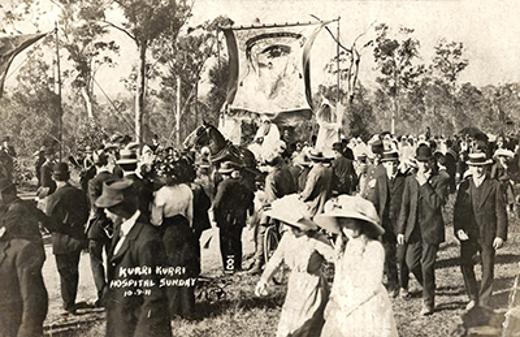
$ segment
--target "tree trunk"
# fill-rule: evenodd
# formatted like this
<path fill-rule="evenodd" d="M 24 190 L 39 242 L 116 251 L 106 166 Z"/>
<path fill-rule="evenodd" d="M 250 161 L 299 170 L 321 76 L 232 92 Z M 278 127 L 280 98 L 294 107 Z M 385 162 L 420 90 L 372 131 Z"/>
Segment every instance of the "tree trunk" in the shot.
<path fill-rule="evenodd" d="M 181 144 L 180 139 L 180 127 L 182 111 L 181 102 L 181 80 L 180 75 L 177 75 L 176 80 L 176 144 L 178 148 Z"/>
<path fill-rule="evenodd" d="M 90 94 L 87 88 L 87 86 L 83 86 L 81 89 L 81 94 L 85 104 L 87 115 L 87 117 L 89 121 L 93 121 L 94 119 L 94 117 L 92 107 L 92 99 Z"/>
<path fill-rule="evenodd" d="M 145 99 L 145 87 L 146 65 L 146 59 L 147 41 L 141 41 L 138 46 L 139 52 L 139 64 L 137 82 L 135 101 L 135 141 L 142 145 L 143 142 L 143 127 Z"/>

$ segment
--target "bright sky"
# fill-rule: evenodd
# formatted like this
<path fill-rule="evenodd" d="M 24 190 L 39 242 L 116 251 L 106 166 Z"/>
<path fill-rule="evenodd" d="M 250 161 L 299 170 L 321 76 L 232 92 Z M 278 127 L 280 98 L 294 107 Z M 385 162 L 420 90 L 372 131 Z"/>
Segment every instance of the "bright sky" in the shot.
<path fill-rule="evenodd" d="M 393 28 L 404 26 L 415 29 L 415 35 L 421 42 L 421 57 L 429 62 L 433 53 L 433 47 L 440 38 L 464 42 L 469 65 L 461 76 L 461 81 L 469 81 L 477 85 L 497 84 L 516 81 L 520 81 L 520 21 L 518 17 L 520 10 L 520 0 L 481 0 L 477 1 L 465 0 L 422 0 L 415 1 L 409 0 L 391 1 L 377 0 L 359 1 L 337 0 L 302 0 L 196 0 L 190 24 L 194 25 L 205 20 L 210 20 L 219 15 L 227 15 L 238 25 L 251 25 L 257 17 L 263 23 L 303 22 L 312 20 L 310 13 L 324 19 L 331 19 L 341 16 L 341 37 L 344 44 L 349 45 L 356 36 L 368 29 L 371 33 L 361 40 L 366 41 L 373 37 L 373 28 L 369 29 L 371 24 L 386 23 Z M 127 91 L 119 79 L 130 72 L 131 66 L 137 62 L 137 54 L 134 42 L 120 32 L 111 33 L 121 47 L 121 57 L 116 61 L 120 64 L 114 69 L 105 68 L 96 75 L 96 79 L 111 96 Z M 312 54 L 311 73 L 314 85 L 330 79 L 330 75 L 324 74 L 323 67 L 335 53 L 335 47 L 328 33 L 323 30 L 315 43 Z M 373 85 L 376 74 L 370 50 L 366 50 L 362 58 L 362 65 L 359 77 L 364 84 Z M 58 10 L 56 8 L 44 18 L 43 30 L 47 26 L 51 29 Z M 7 81 L 12 83 L 15 76 Z M 329 26 L 335 31 L 335 26 Z"/>

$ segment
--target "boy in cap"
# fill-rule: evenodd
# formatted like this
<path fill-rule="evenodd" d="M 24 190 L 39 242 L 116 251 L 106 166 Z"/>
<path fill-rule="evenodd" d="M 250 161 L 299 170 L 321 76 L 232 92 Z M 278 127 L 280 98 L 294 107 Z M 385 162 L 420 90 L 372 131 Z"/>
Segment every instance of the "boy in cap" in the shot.
<path fill-rule="evenodd" d="M 252 209 L 254 196 L 252 192 L 243 184 L 237 176 L 233 177 L 233 173 L 238 171 L 238 165 L 230 160 L 222 163 L 218 171 L 221 175 L 223 180 L 218 184 L 213 204 L 214 218 L 219 228 L 220 238 L 220 247 L 223 264 L 225 272 L 233 273 L 242 269 L 242 243 L 241 239 L 243 227 L 245 226 L 247 214 L 247 210 Z"/>
<path fill-rule="evenodd" d="M 104 300 L 107 312 L 106 337 L 171 337 L 171 332 L 167 296 L 164 287 L 160 287 L 161 277 L 156 272 L 156 268 L 166 266 L 166 255 L 160 232 L 148 222 L 147 217 L 142 214 L 138 207 L 138 197 L 133 188 L 133 181 L 126 179 L 104 182 L 102 195 L 95 200 L 95 206 L 104 209 L 107 217 L 115 224 L 115 232 L 108 258 L 109 263 L 107 268 L 108 286 Z M 128 270 L 140 270 L 144 272 L 126 274 Z M 130 285 L 127 287 L 121 286 L 126 282 Z"/>
<path fill-rule="evenodd" d="M 460 184 L 454 208 L 454 232 L 461 245 L 461 267 L 464 278 L 465 287 L 470 299 L 466 309 L 470 309 L 477 305 L 488 306 L 492 291 L 496 250 L 502 247 L 507 238 L 507 230 L 508 222 L 503 190 L 499 182 L 490 178 L 487 173 L 487 167 L 493 162 L 483 153 L 470 153 L 468 163 L 471 174 L 470 178 Z M 479 251 L 482 259 L 482 281 L 479 288 L 475 277 L 473 256 Z"/>

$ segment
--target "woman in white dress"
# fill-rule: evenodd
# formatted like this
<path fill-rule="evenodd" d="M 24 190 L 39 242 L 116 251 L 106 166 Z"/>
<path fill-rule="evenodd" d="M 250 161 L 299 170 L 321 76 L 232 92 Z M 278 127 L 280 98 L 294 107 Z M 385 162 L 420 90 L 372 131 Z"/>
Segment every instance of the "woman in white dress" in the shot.
<path fill-rule="evenodd" d="M 398 335 L 390 300 L 382 281 L 385 255 L 383 245 L 376 239 L 384 233 L 384 229 L 380 226 L 377 213 L 373 205 L 368 201 L 360 197 L 342 195 L 327 202 L 324 213 L 315 217 L 314 221 L 321 227 L 334 234 L 338 234 L 338 240 L 336 244 L 338 255 L 331 295 L 324 314 L 326 321 L 321 334 L 322 337 L 397 337 Z"/>
<path fill-rule="evenodd" d="M 255 293 L 259 296 L 266 295 L 269 281 L 278 268 L 284 263 L 289 267 L 290 271 L 286 295 L 277 329 L 276 337 L 314 337 L 319 336 L 323 323 L 323 312 L 328 298 L 329 290 L 328 284 L 321 271 L 322 263 L 326 260 L 332 260 L 334 253 L 333 248 L 323 236 L 313 231 L 318 228 L 310 219 L 310 215 L 305 204 L 298 200 L 297 195 L 293 194 L 277 200 L 272 203 L 272 209 L 267 212 L 270 217 L 280 220 L 289 226 L 290 230 L 285 232 L 274 254 L 267 263 L 263 273 L 257 285 Z"/>
<path fill-rule="evenodd" d="M 335 120 L 331 105 L 327 102 L 324 102 L 321 106 L 317 113 L 316 118 L 317 124 L 319 125 L 319 129 L 316 142 L 315 149 L 322 152 L 327 156 L 332 156 L 333 154 L 332 145 L 339 140 L 339 129 L 338 124 Z"/>

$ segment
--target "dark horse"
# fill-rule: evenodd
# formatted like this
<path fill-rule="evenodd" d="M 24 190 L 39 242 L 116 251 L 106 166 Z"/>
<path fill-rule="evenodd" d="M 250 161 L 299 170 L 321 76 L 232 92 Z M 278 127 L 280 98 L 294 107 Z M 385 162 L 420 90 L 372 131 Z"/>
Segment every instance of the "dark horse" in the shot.
<path fill-rule="evenodd" d="M 236 146 L 229 141 L 225 139 L 223 135 L 212 125 L 205 122 L 194 130 L 185 140 L 183 144 L 185 148 L 199 148 L 205 146 L 209 148 L 211 155 L 210 159 L 214 165 L 218 167 L 219 163 L 226 161 L 232 161 L 238 163 L 244 168 L 256 173 L 256 160 L 253 153 L 244 147 Z"/>

